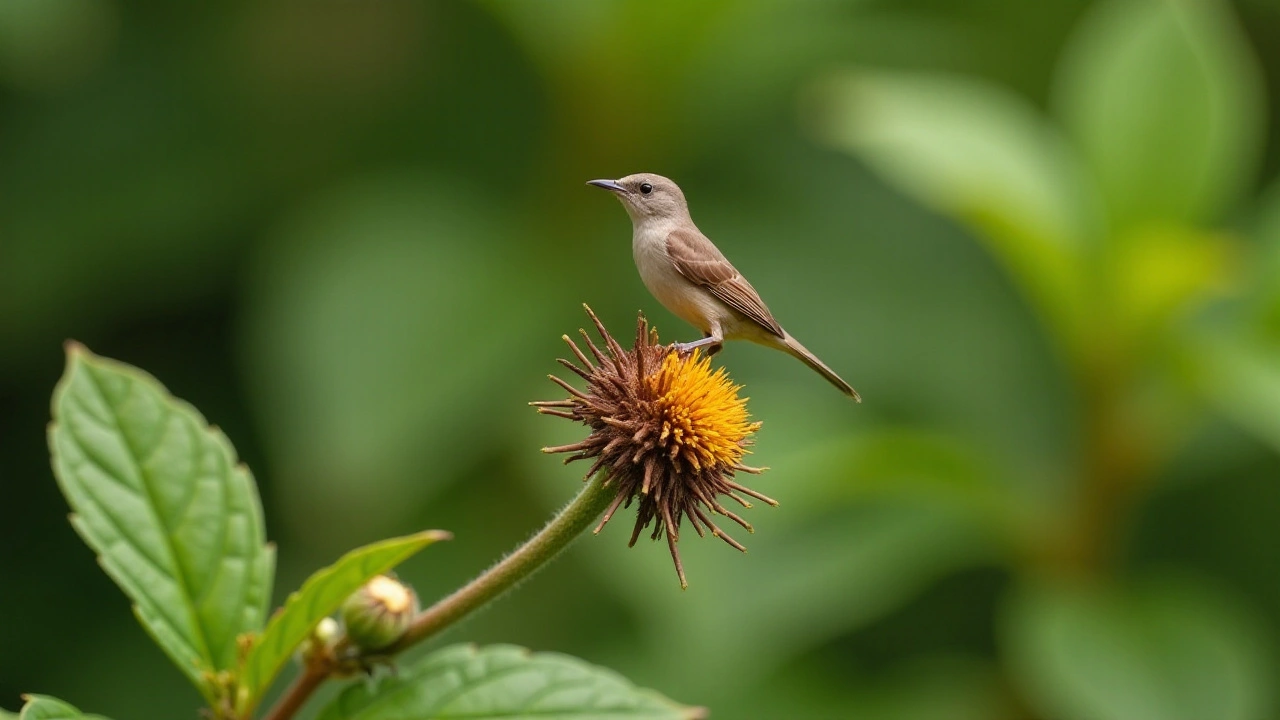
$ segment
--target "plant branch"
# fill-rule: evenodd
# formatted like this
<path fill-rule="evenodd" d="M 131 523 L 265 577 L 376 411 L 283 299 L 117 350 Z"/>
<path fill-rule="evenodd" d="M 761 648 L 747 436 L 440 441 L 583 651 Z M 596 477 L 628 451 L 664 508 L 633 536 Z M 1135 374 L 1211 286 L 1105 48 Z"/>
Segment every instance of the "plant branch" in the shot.
<path fill-rule="evenodd" d="M 286 720 L 293 717 L 303 706 L 312 694 L 328 677 L 328 671 L 312 666 L 308 666 L 295 678 L 285 692 L 268 713 L 264 716 L 263 720 Z"/>
<path fill-rule="evenodd" d="M 563 508 L 535 535 L 489 569 L 464 586 L 417 615 L 405 635 L 391 647 L 378 651 L 379 657 L 395 655 L 437 634 L 498 597 L 551 561 L 579 535 L 588 528 L 616 497 L 617 486 L 605 487 L 603 477 L 597 474 L 578 495 Z M 296 678 L 273 708 L 264 716 L 262 720 L 290 720 L 328 676 L 328 670 L 312 667 L 306 669 Z"/>

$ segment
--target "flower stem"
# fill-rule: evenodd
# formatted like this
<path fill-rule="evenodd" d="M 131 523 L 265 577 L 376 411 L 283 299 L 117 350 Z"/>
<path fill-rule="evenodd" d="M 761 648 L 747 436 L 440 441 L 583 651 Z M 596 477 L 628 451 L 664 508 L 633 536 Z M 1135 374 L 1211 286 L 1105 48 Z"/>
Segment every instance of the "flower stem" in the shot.
<path fill-rule="evenodd" d="M 605 487 L 603 474 L 597 474 L 584 489 L 533 537 L 489 569 L 466 585 L 419 614 L 403 637 L 389 651 L 395 653 L 433 636 L 499 596 L 535 572 L 559 554 L 601 514 L 615 498 L 618 486 Z"/>
<path fill-rule="evenodd" d="M 605 487 L 603 474 L 597 474 L 578 495 L 563 508 L 535 535 L 499 562 L 464 586 L 417 615 L 406 634 L 392 646 L 378 652 L 379 656 L 395 655 L 435 635 L 501 595 L 551 561 L 579 535 L 591 525 L 616 497 L 617 486 Z M 328 676 L 306 668 L 294 681 L 274 707 L 265 715 L 263 720 L 290 720 Z"/>

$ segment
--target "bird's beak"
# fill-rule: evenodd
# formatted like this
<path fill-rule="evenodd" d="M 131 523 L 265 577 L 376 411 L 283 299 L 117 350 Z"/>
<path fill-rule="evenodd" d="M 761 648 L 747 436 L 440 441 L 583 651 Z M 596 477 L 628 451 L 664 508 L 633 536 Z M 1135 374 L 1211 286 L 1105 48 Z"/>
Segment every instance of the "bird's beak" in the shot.
<path fill-rule="evenodd" d="M 617 193 L 625 193 L 628 191 L 624 187 L 614 180 L 603 179 L 589 180 L 586 184 L 608 190 Z"/>

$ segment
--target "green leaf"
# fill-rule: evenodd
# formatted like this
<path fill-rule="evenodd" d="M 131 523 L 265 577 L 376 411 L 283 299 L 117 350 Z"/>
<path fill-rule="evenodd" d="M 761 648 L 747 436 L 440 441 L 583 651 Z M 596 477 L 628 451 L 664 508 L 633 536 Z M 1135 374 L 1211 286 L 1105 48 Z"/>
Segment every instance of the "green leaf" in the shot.
<path fill-rule="evenodd" d="M 211 701 L 217 696 L 206 672 L 233 669 L 238 657 L 237 637 L 261 629 L 271 592 L 275 551 L 265 543 L 262 514 L 254 482 L 247 468 L 238 462 L 229 440 L 186 403 L 171 396 L 158 381 L 137 368 L 94 355 L 78 344 L 69 344 L 66 370 L 54 393 L 49 440 L 56 479 L 74 512 L 71 523 L 98 555 L 100 564 L 132 600 L 136 616 L 154 639 Z"/>
<path fill-rule="evenodd" d="M 1280 453 L 1280 347 L 1269 346 L 1261 342 L 1224 338 L 1215 334 L 1199 339 L 1191 350 L 1193 384 L 1217 410 L 1248 432 Z"/>
<path fill-rule="evenodd" d="M 1098 233 L 1095 215 L 1069 147 L 1051 126 L 1028 103 L 1007 92 L 979 82 L 938 75 L 898 73 L 861 73 L 833 77 L 816 89 L 823 112 L 819 132 L 831 145 L 853 152 L 918 201 L 963 222 L 976 231 L 1052 321 L 1074 334 L 1081 330 L 1084 298 L 1080 275 L 1080 246 Z"/>
<path fill-rule="evenodd" d="M 1101 188 L 1115 227 L 1122 231 L 1135 224 L 1147 222 L 1202 222 L 1216 218 L 1252 179 L 1260 148 L 1263 106 L 1260 73 L 1243 36 L 1224 3 L 1217 0 L 1111 0 L 1094 11 L 1071 42 L 1063 62 L 1057 94 L 1063 120 L 1083 150 Z"/>
<path fill-rule="evenodd" d="M 681 705 L 651 690 L 641 689 L 613 671 L 558 653 L 533 653 L 517 646 L 497 645 L 480 648 L 470 645 L 459 645 L 441 649 L 375 686 L 356 684 L 343 691 L 319 716 L 321 720 L 381 720 L 431 718 L 438 720 L 461 718 L 480 720 L 488 718 L 579 718 L 597 720 L 673 720 L 705 717 L 705 709 Z"/>
<path fill-rule="evenodd" d="M 1266 631 L 1246 609 L 1195 582 L 1167 579 L 1148 581 L 1126 592 L 1110 592 L 1090 587 L 1063 585 L 1028 588 L 1016 597 L 1005 620 L 1005 639 L 1012 667 L 1037 715 L 1065 720 L 1244 720 L 1271 716 L 1275 706 L 1273 650 L 1265 645 Z"/>
<path fill-rule="evenodd" d="M 347 553 L 335 563 L 312 574 L 297 592 L 291 593 L 282 610 L 272 617 L 261 637 L 257 639 L 246 657 L 239 679 L 242 696 L 239 701 L 242 716 L 251 710 L 299 645 L 323 618 L 337 610 L 347 598 L 373 577 L 386 572 L 429 545 L 452 536 L 446 532 L 433 530 L 370 544 Z"/>
<path fill-rule="evenodd" d="M 0 708 L 0 720 L 18 720 L 19 716 L 18 714 Z"/>
<path fill-rule="evenodd" d="M 103 716 L 85 714 L 73 706 L 50 696 L 38 695 L 24 695 L 26 703 L 18 716 L 10 716 L 23 720 L 106 720 Z M 10 715 L 0 710 L 0 719 Z"/>
<path fill-rule="evenodd" d="M 1252 233 L 1257 243 L 1257 255 L 1249 261 L 1253 283 L 1250 301 L 1249 319 L 1259 332 L 1273 342 L 1280 342 L 1280 184 L 1273 184 L 1263 195 Z"/>

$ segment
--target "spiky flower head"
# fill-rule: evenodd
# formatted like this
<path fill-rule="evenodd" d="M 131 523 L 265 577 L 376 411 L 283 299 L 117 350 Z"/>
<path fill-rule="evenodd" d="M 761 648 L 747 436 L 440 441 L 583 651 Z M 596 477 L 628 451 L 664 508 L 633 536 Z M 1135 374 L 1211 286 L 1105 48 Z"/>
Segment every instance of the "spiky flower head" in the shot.
<path fill-rule="evenodd" d="M 685 517 L 701 537 L 708 531 L 742 552 L 745 548 L 721 529 L 710 517 L 718 513 L 753 533 L 751 525 L 720 502 L 722 495 L 750 509 L 746 495 L 776 506 L 775 500 L 735 482 L 736 472 L 758 474 L 763 471 L 741 463 L 760 423 L 750 421 L 745 402 L 722 368 L 712 371 L 709 359 L 696 352 L 683 353 L 659 344 L 657 332 L 650 329 L 643 315 L 638 318 L 634 347 L 626 351 L 608 332 L 589 307 L 585 307 L 606 348 L 602 351 L 584 330 L 579 330 L 590 357 L 568 336 L 562 336 L 578 362 L 560 359 L 560 363 L 586 381 L 585 392 L 555 376 L 549 378 L 570 393 L 568 400 L 533 403 L 539 412 L 581 422 L 591 430 L 582 442 L 543 449 L 548 453 L 571 453 L 565 462 L 592 460 L 584 480 L 600 472 L 606 473 L 606 485 L 616 485 L 618 495 L 595 530 L 598 534 L 619 508 L 638 503 L 637 516 L 629 545 L 634 545 L 642 531 L 653 523 L 652 540 L 665 535 L 682 588 L 688 586 L 678 550 L 679 530 Z"/>

